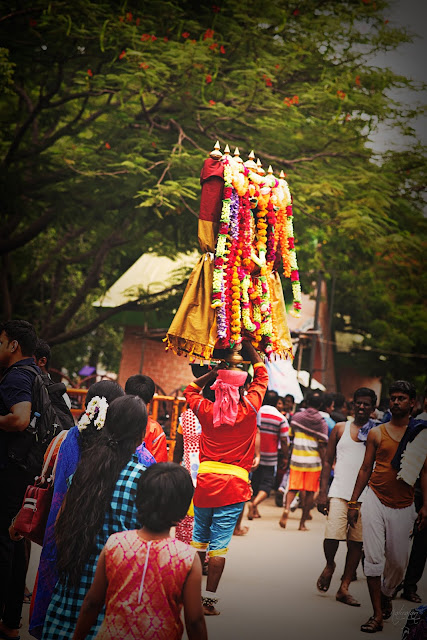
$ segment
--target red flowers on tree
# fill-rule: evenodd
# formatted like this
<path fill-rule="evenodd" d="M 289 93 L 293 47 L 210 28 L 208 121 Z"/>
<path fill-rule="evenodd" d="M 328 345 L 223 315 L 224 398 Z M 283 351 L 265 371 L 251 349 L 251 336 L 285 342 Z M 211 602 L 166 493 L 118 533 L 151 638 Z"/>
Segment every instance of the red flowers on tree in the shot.
<path fill-rule="evenodd" d="M 185 40 L 186 39 L 190 36 L 190 33 L 186 31 L 185 30 L 182 34 L 182 36 Z"/>
<path fill-rule="evenodd" d="M 286 97 L 283 102 L 288 107 L 289 107 L 295 104 L 299 104 L 299 96 L 295 95 L 291 98 Z"/>
<path fill-rule="evenodd" d="M 225 48 L 222 44 L 220 47 L 220 52 L 221 54 L 225 54 L 226 52 Z"/>
<path fill-rule="evenodd" d="M 337 91 L 337 95 L 340 99 L 344 100 L 346 96 L 346 93 L 344 91 L 340 90 Z"/>
<path fill-rule="evenodd" d="M 120 54 L 119 55 L 119 60 L 123 59 L 126 55 L 126 50 L 122 50 Z"/>
<path fill-rule="evenodd" d="M 204 34 L 203 39 L 204 40 L 208 39 L 212 39 L 214 35 L 214 30 L 208 28 Z"/>
<path fill-rule="evenodd" d="M 209 73 L 205 78 L 205 82 L 208 84 L 212 82 L 212 77 Z"/>

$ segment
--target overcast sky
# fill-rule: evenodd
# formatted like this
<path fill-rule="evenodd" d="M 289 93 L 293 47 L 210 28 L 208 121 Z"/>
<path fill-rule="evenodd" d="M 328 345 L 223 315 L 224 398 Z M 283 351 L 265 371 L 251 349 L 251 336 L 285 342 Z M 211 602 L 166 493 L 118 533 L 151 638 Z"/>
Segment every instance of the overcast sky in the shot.
<path fill-rule="evenodd" d="M 403 26 L 418 36 L 413 43 L 401 45 L 395 52 L 375 56 L 370 61 L 379 66 L 389 67 L 396 73 L 404 75 L 418 82 L 427 82 L 427 0 L 394 0 L 391 9 L 384 17 L 390 20 L 390 25 Z M 391 95 L 415 108 L 421 104 L 427 104 L 427 91 L 416 93 L 402 90 L 391 93 Z M 388 129 L 384 125 L 372 139 L 374 148 L 384 150 L 390 147 L 390 138 Z M 423 143 L 427 145 L 427 116 L 419 116 L 414 123 L 417 136 Z M 394 139 L 394 147 L 405 147 L 405 138 Z"/>

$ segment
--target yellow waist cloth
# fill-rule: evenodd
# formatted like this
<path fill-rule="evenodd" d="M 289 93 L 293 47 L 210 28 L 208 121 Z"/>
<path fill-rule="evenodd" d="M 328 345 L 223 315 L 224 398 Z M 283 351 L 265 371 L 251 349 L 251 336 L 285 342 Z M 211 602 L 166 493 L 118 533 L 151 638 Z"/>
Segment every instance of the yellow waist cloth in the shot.
<path fill-rule="evenodd" d="M 250 481 L 249 480 L 249 472 L 241 467 L 235 465 L 214 461 L 205 461 L 201 462 L 198 470 L 198 474 L 205 473 L 215 473 L 222 474 L 233 475 L 238 477 L 246 482 Z"/>

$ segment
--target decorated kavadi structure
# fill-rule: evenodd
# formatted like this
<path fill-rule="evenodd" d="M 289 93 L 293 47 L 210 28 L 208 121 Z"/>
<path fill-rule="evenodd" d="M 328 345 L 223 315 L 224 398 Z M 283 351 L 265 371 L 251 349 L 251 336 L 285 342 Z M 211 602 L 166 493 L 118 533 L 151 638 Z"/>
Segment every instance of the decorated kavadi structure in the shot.
<path fill-rule="evenodd" d="M 256 349 L 268 359 L 278 356 L 283 358 L 292 357 L 292 345 L 286 317 L 286 311 L 279 271 L 283 269 L 284 276 L 292 280 L 293 302 L 292 314 L 300 314 L 301 295 L 293 228 L 292 198 L 283 172 L 276 178 L 270 165 L 266 174 L 259 160 L 255 163 L 255 154 L 251 152 L 247 161 L 243 163 L 237 147 L 232 157 L 227 144 L 223 155 L 218 141 L 209 158 L 205 160 L 201 173 L 202 188 L 198 229 L 198 241 L 203 254 L 191 274 L 180 306 L 165 338 L 168 348 L 178 355 L 190 355 L 192 359 L 209 360 L 214 356 L 214 349 L 239 350 L 242 337 L 248 337 Z"/>

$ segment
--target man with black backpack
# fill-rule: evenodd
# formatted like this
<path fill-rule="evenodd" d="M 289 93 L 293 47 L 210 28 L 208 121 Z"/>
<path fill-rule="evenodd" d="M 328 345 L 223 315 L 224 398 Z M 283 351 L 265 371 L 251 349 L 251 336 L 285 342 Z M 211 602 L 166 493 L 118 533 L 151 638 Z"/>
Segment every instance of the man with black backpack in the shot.
<path fill-rule="evenodd" d="M 24 433 L 29 426 L 32 416 L 33 384 L 40 371 L 34 362 L 33 355 L 37 339 L 34 327 L 28 322 L 21 320 L 13 320 L 0 325 L 0 366 L 5 369 L 0 382 L 0 577 L 0 632 L 2 637 L 18 637 L 25 585 L 26 569 L 26 562 L 24 540 L 12 541 L 9 536 L 8 530 L 12 519 L 20 509 L 27 486 L 34 480 L 33 469 L 28 468 L 19 461 L 19 450 L 15 444 L 20 440 L 26 440 Z M 13 451 L 18 452 L 17 459 L 10 455 Z"/>
<path fill-rule="evenodd" d="M 51 356 L 51 350 L 49 344 L 42 339 L 38 339 L 34 353 L 34 359 L 37 365 L 40 369 L 42 378 L 47 390 L 54 409 L 57 415 L 60 426 L 63 430 L 68 430 L 74 426 L 74 419 L 71 412 L 71 402 L 66 390 L 65 385 L 61 382 L 55 383 L 51 378 L 49 372 Z"/>

